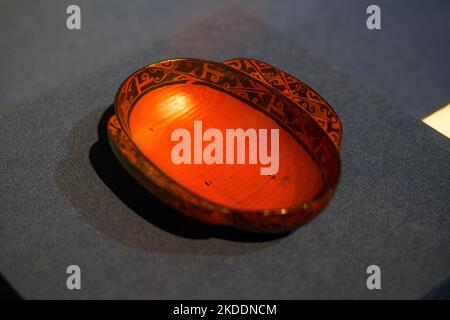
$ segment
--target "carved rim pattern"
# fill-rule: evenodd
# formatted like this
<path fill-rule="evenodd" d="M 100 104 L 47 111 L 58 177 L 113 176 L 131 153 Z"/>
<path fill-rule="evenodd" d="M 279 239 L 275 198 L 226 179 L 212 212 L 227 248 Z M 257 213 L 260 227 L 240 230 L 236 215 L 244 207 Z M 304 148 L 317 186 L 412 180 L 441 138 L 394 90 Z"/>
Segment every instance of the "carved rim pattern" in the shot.
<path fill-rule="evenodd" d="M 324 130 L 323 122 L 318 122 L 314 112 L 311 116 L 307 107 L 308 103 L 314 107 L 318 105 L 327 106 L 333 115 L 330 120 L 341 128 L 339 120 L 329 105 L 315 93 L 309 93 L 311 89 L 294 78 L 293 85 L 303 94 L 306 87 L 306 96 L 300 100 L 305 104 L 299 104 L 300 99 L 294 99 L 293 95 L 301 96 L 293 90 L 285 93 L 281 87 L 276 88 L 277 82 L 273 77 L 281 72 L 284 77 L 290 76 L 277 69 L 271 77 L 271 71 L 261 72 L 268 75 L 261 79 L 246 65 L 247 61 L 256 61 L 249 59 L 236 59 L 221 63 L 197 59 L 178 58 L 157 62 L 147 66 L 130 75 L 119 87 L 115 100 L 115 115 L 110 118 L 108 124 L 108 137 L 114 153 L 125 168 L 148 190 L 168 204 L 189 216 L 208 223 L 229 225 L 248 230 L 260 232 L 277 232 L 289 230 L 306 223 L 317 215 L 330 199 L 338 183 L 340 172 L 339 144 L 342 130 L 336 138 Z M 160 87 L 187 83 L 207 86 L 231 95 L 270 117 L 286 130 L 309 152 L 320 168 L 325 185 L 316 196 L 307 202 L 288 208 L 281 208 L 274 210 L 259 210 L 251 211 L 231 209 L 212 202 L 191 192 L 166 175 L 141 153 L 131 139 L 128 124 L 131 111 L 140 97 Z M 259 62 L 262 69 L 269 65 Z"/>
<path fill-rule="evenodd" d="M 261 81 L 276 89 L 284 95 L 292 100 L 314 118 L 314 119 L 322 128 L 335 144 L 339 151 L 342 137 L 342 125 L 336 113 L 330 105 L 314 90 L 302 82 L 291 75 L 267 63 L 255 59 L 245 58 L 235 58 L 237 59 L 228 60 L 223 63 L 246 73 L 252 77 Z"/>

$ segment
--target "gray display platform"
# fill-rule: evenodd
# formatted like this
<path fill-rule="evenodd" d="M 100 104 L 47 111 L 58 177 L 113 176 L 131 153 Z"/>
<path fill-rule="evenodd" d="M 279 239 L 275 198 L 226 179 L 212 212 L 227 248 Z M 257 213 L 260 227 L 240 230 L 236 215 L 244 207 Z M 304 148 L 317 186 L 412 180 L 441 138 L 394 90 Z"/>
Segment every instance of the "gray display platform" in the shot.
<path fill-rule="evenodd" d="M 121 59 L 109 59 L 61 84 L 54 84 L 43 93 L 29 92 L 33 96 L 25 101 L 0 107 L 0 174 L 2 178 L 0 204 L 0 272 L 23 298 L 147 298 L 220 299 L 375 298 L 423 298 L 440 296 L 448 292 L 450 273 L 450 142 L 404 110 L 400 102 L 378 93 L 341 69 L 312 53 L 298 30 L 299 38 L 295 39 L 245 9 L 234 6 L 210 12 L 173 32 L 146 43 L 133 53 L 114 53 Z M 115 91 L 122 80 L 137 68 L 157 60 L 179 56 L 204 58 L 218 61 L 241 56 L 247 56 L 266 61 L 294 75 L 318 91 L 335 109 L 343 122 L 342 175 L 338 191 L 328 207 L 316 220 L 292 233 L 282 237 L 252 235 L 219 227 L 211 227 L 186 219 L 145 192 L 118 165 L 105 141 L 104 123 L 111 111 Z M 70 291 L 66 288 L 66 267 L 72 264 L 80 265 L 82 272 L 82 289 Z M 366 267 L 372 264 L 380 265 L 382 272 L 382 289 L 369 291 L 366 286 Z M 396 90 L 408 90 L 400 85 Z"/>

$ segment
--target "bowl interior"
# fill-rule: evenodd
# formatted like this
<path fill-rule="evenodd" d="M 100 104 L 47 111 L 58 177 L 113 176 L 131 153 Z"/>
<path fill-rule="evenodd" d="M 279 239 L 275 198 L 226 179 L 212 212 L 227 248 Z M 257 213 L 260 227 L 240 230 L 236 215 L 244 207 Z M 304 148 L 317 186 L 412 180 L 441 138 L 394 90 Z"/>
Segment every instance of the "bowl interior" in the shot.
<path fill-rule="evenodd" d="M 306 144 L 301 143 L 274 117 L 227 93 L 205 85 L 188 83 L 159 87 L 138 98 L 130 110 L 127 120 L 129 135 L 135 145 L 160 171 L 191 192 L 219 205 L 239 210 L 270 210 L 293 207 L 310 200 L 323 190 L 327 183 L 320 165 L 312 152 Z M 238 155 L 242 153 L 242 149 L 238 152 L 238 140 L 227 137 L 227 129 L 244 129 L 256 133 L 256 140 L 245 139 L 244 157 L 238 164 Z M 261 163 L 262 138 L 260 134 L 267 137 L 267 156 L 271 157 L 270 162 Z M 277 143 L 279 150 L 277 159 L 273 143 Z M 272 140 L 274 130 L 278 130 L 278 139 Z M 268 168 L 265 175 L 260 171 L 263 167 Z M 227 157 L 228 152 L 233 155 L 233 159 Z M 183 134 L 174 137 L 174 132 Z M 257 160 L 252 162 L 256 153 Z M 185 163 L 176 163 L 183 159 Z M 206 132 L 210 133 L 209 140 Z M 329 148 L 334 147 L 329 143 Z"/>

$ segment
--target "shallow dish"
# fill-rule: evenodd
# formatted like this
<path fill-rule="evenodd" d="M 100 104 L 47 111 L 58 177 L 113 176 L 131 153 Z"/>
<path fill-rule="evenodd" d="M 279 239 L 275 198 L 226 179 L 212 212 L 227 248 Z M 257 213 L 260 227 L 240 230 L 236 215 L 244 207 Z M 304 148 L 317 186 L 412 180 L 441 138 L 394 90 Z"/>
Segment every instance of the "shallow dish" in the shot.
<path fill-rule="evenodd" d="M 264 62 L 242 58 L 220 63 L 196 59 L 172 59 L 154 63 L 135 72 L 120 85 L 115 101 L 115 114 L 108 122 L 108 135 L 113 151 L 123 165 L 143 186 L 162 200 L 191 217 L 207 223 L 228 225 L 256 232 L 279 232 L 293 229 L 307 222 L 317 215 L 329 201 L 336 187 L 340 173 L 339 150 L 342 132 L 341 124 L 334 110 L 313 90 L 293 77 Z M 238 133 L 248 133 L 239 145 Z"/>

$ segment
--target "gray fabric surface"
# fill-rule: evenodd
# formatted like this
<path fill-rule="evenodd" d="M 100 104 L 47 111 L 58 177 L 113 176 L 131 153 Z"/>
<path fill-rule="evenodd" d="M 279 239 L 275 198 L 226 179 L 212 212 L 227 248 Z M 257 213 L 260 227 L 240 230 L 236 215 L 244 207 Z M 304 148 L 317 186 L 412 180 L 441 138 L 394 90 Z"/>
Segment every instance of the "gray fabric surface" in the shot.
<path fill-rule="evenodd" d="M 375 2 L 382 8 L 382 31 L 370 31 L 365 28 L 366 8 L 373 2 L 368 0 L 291 0 L 276 1 L 264 0 L 244 1 L 236 0 L 218 1 L 196 0 L 183 1 L 165 0 L 78 0 L 82 13 L 82 30 L 73 32 L 65 28 L 65 8 L 74 1 L 66 0 L 7 0 L 0 3 L 0 37 L 2 48 L 0 52 L 0 101 L 2 108 L 10 107 L 69 79 L 73 79 L 95 68 L 116 61 L 124 56 L 149 49 L 149 45 L 159 38 L 163 38 L 210 14 L 214 15 L 224 8 L 235 5 L 252 14 L 280 32 L 285 38 L 298 40 L 314 55 L 325 59 L 368 87 L 375 89 L 396 103 L 397 107 L 417 118 L 421 118 L 449 102 L 450 74 L 450 62 L 448 58 L 450 49 L 450 2 L 446 0 L 379 0 Z M 238 29 L 239 25 L 223 27 L 220 37 L 229 34 L 228 28 Z"/>
<path fill-rule="evenodd" d="M 450 278 L 450 222 L 449 218 L 450 142 L 401 110 L 397 101 L 386 99 L 365 87 L 334 66 L 316 57 L 305 49 L 305 42 L 294 40 L 237 6 L 186 24 L 180 31 L 147 44 L 149 49 L 106 64 L 18 105 L 0 109 L 1 158 L 0 173 L 2 179 L 0 205 L 0 272 L 24 298 L 379 298 L 421 298 Z M 300 78 L 322 94 L 337 111 L 343 123 L 342 176 L 338 191 L 330 205 L 316 220 L 287 236 L 278 238 L 252 236 L 220 228 L 210 228 L 183 218 L 150 196 L 146 197 L 115 165 L 102 141 L 102 122 L 112 103 L 116 88 L 127 75 L 139 67 L 153 61 L 174 56 L 188 56 L 213 59 L 218 61 L 239 56 L 248 56 L 267 61 Z M 68 291 L 65 286 L 65 268 L 71 264 L 79 264 L 82 270 L 82 291 Z M 382 268 L 382 291 L 369 291 L 366 287 L 366 266 L 377 263 Z"/>

